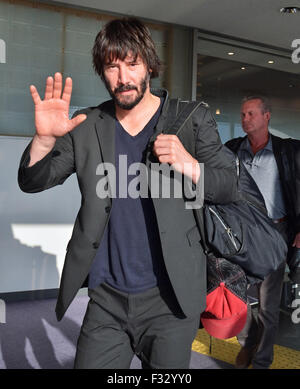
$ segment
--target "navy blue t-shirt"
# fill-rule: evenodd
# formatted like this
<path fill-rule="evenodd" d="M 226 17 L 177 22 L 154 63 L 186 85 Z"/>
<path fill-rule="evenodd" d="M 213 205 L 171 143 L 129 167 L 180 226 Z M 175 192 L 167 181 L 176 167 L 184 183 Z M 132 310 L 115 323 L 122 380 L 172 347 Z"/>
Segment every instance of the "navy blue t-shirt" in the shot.
<path fill-rule="evenodd" d="M 160 107 L 145 127 L 135 137 L 128 134 L 116 119 L 115 151 L 116 161 L 116 198 L 113 198 L 110 218 L 89 274 L 89 288 L 93 288 L 104 282 L 126 293 L 139 293 L 162 283 L 166 284 L 168 281 L 163 258 L 157 222 L 152 200 L 148 192 L 146 198 L 140 196 L 136 198 L 129 196 L 124 196 L 124 188 L 120 192 L 119 181 L 119 156 L 121 156 L 122 162 L 121 172 L 128 171 L 129 166 L 135 163 L 145 163 L 145 155 L 149 139 L 153 133 L 159 117 L 162 105 L 161 101 Z M 132 181 L 132 187 L 136 187 L 138 193 L 141 189 L 138 184 L 139 169 L 136 175 L 127 175 L 128 187 Z M 127 158 L 126 170 L 124 165 Z M 148 187 L 147 183 L 142 188 Z M 127 178 L 122 176 L 123 180 Z"/>

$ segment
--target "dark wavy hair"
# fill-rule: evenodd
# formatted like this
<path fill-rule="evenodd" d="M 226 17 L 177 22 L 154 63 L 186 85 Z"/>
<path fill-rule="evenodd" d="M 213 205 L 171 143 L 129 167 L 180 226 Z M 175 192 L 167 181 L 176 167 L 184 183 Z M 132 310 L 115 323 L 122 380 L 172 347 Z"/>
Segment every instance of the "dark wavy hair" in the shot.
<path fill-rule="evenodd" d="M 135 60 L 139 55 L 146 65 L 150 74 L 150 78 L 158 77 L 161 67 L 161 63 L 156 52 L 154 43 L 149 30 L 140 20 L 132 17 L 127 17 L 125 18 L 112 20 L 106 24 L 102 30 L 97 34 L 92 51 L 93 59 L 93 66 L 97 74 L 104 80 L 103 69 L 104 71 L 104 65 L 116 59 L 124 60 L 130 51 Z"/>

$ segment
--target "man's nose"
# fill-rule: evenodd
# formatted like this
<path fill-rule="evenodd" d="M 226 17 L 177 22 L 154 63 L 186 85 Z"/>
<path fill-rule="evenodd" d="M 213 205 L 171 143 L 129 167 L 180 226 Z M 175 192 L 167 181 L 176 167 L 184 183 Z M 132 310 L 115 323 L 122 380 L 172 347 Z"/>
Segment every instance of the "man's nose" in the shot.
<path fill-rule="evenodd" d="M 127 67 L 121 66 L 120 65 L 119 71 L 119 75 L 118 80 L 120 84 L 126 85 L 128 83 L 129 79 L 128 69 L 125 68 Z"/>

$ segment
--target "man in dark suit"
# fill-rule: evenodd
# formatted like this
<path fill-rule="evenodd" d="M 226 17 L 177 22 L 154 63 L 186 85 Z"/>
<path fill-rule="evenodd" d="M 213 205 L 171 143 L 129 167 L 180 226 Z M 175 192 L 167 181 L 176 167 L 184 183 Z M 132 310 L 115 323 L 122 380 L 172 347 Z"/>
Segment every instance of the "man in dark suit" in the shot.
<path fill-rule="evenodd" d="M 292 139 L 283 139 L 270 134 L 268 128 L 271 115 L 271 110 L 268 100 L 262 96 L 250 96 L 243 100 L 241 108 L 241 118 L 243 130 L 247 135 L 243 138 L 236 138 L 227 142 L 226 146 L 236 153 L 254 179 L 264 198 L 269 217 L 273 219 L 274 224 L 284 236 L 290 248 L 288 255 L 288 262 L 290 266 L 290 279 L 299 279 L 299 260 L 294 254 L 300 246 L 300 183 L 299 179 L 300 169 L 300 141 Z M 282 285 L 285 271 L 285 261 L 280 268 L 266 277 L 262 283 L 258 285 L 259 299 L 259 309 L 257 321 L 249 305 L 246 325 L 237 337 L 242 347 L 236 359 L 236 368 L 247 368 L 252 361 L 253 368 L 268 368 L 273 360 L 273 347 L 278 325 Z M 261 250 L 267 250 L 267 247 L 262 247 Z"/>
<path fill-rule="evenodd" d="M 68 112 L 72 87 L 72 78 L 67 78 L 62 92 L 62 76 L 58 73 L 46 80 L 45 100 L 41 100 L 35 87 L 30 87 L 35 106 L 36 134 L 24 153 L 20 164 L 19 183 L 22 190 L 31 193 L 41 191 L 64 182 L 69 175 L 76 173 L 82 196 L 81 205 L 67 250 L 56 310 L 59 321 L 80 288 L 87 279 L 90 299 L 78 341 L 75 368 L 128 368 L 134 354 L 138 355 L 145 368 L 188 368 L 192 344 L 198 328 L 200 313 L 205 308 L 206 294 L 206 261 L 193 208 L 186 206 L 187 196 L 153 196 L 153 182 L 147 184 L 146 196 L 130 196 L 131 182 L 127 184 L 126 172 L 138 162 L 150 176 L 153 164 L 172 165 L 177 175 L 187 178 L 195 187 L 203 179 L 205 198 L 216 202 L 230 202 L 235 195 L 236 179 L 232 162 L 227 159 L 214 120 L 205 106 L 199 107 L 186 124 L 180 136 L 162 134 L 168 114 L 169 104 L 167 92 L 150 90 L 150 78 L 158 76 L 160 64 L 148 29 L 138 19 L 128 18 L 109 22 L 97 35 L 93 50 L 94 68 L 104 82 L 113 99 L 98 106 L 85 109 L 69 121 Z M 174 185 L 176 175 L 169 180 Z M 144 187 L 144 182 L 140 180 L 139 185 Z"/>

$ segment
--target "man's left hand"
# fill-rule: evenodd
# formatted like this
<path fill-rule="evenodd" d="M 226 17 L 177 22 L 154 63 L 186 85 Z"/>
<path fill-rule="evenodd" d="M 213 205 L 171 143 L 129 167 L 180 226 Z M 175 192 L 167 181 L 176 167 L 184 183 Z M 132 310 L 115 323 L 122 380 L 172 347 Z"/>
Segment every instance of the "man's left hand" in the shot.
<path fill-rule="evenodd" d="M 194 183 L 197 183 L 199 179 L 201 173 L 199 164 L 197 160 L 189 153 L 187 151 L 177 136 L 175 135 L 159 134 L 154 143 L 153 149 L 154 155 L 156 155 L 160 163 L 168 163 L 173 166 L 175 170 L 191 178 Z M 299 237 L 299 246 L 300 244 L 300 235 Z"/>

